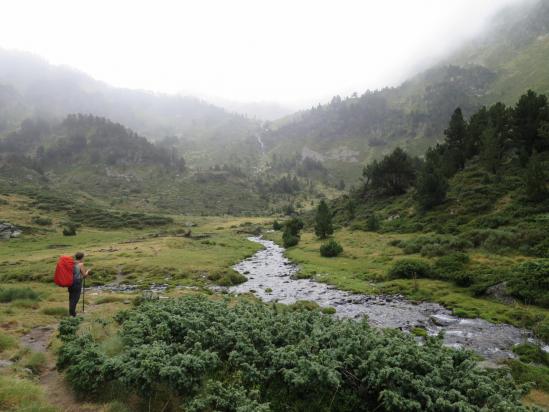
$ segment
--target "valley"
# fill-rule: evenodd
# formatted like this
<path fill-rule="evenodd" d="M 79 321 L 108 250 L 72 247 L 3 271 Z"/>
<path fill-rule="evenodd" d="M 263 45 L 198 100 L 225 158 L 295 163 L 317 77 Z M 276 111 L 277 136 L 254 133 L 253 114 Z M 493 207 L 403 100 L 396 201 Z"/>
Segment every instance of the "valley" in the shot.
<path fill-rule="evenodd" d="M 448 40 L 448 51 L 428 68 L 422 63 L 401 84 L 330 97 L 323 102 L 290 114 L 286 105 L 259 99 L 254 104 L 215 97 L 216 105 L 181 92 L 171 94 L 112 86 L 80 71 L 22 51 L 0 48 L 0 410 L 11 412 L 299 412 L 450 412 L 549 411 L 549 94 L 549 1 L 517 0 L 496 7 L 480 32 L 454 45 Z M 68 290 L 53 283 L 58 258 L 85 252 L 84 266 L 92 271 L 85 281 L 75 317 L 68 314 Z M 199 58 L 179 44 L 168 60 L 188 59 L 178 70 L 198 68 L 217 49 L 216 78 L 251 53 L 230 54 L 248 41 L 248 33 L 220 54 L 219 32 L 214 28 L 215 40 Z M 272 66 L 290 82 L 289 68 L 301 69 L 283 58 Z M 323 56 L 329 50 L 347 50 L 335 41 L 321 47 Z M 169 73 L 167 61 L 159 62 L 146 58 Z M 238 89 L 235 75 L 225 86 Z M 296 101 L 307 100 L 295 86 Z M 300 46 L 299 54 L 307 55 L 308 47 Z M 342 71 L 349 62 L 336 61 Z M 372 57 L 369 65 L 382 65 Z"/>

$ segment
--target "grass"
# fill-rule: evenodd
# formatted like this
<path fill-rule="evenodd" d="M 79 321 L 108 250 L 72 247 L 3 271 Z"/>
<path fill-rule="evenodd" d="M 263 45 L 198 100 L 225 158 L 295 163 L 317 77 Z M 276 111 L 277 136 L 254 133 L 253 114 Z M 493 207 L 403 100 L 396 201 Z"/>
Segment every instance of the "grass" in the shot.
<path fill-rule="evenodd" d="M 17 347 L 17 340 L 12 336 L 4 332 L 0 331 L 0 352 Z"/>
<path fill-rule="evenodd" d="M 53 307 L 47 307 L 42 309 L 42 312 L 46 315 L 52 316 L 55 317 L 61 317 L 68 316 L 68 308 L 65 306 L 55 306 Z"/>
<path fill-rule="evenodd" d="M 402 279 L 390 280 L 387 275 L 394 263 L 404 259 L 414 258 L 433 263 L 436 259 L 421 256 L 417 254 L 406 254 L 394 244 L 412 239 L 416 234 L 377 233 L 342 229 L 336 231 L 334 238 L 343 246 L 344 252 L 338 258 L 322 258 L 317 251 L 321 242 L 311 232 L 302 232 L 300 244 L 287 250 L 285 254 L 299 265 L 298 277 L 312 277 L 319 281 L 325 282 L 355 293 L 372 293 L 403 294 L 411 299 L 438 302 L 453 310 L 456 315 L 463 317 L 480 317 L 496 323 L 506 323 L 531 329 L 539 336 L 549 341 L 549 310 L 535 306 L 518 304 L 509 305 L 485 298 L 477 297 L 472 289 L 458 286 L 452 282 L 434 279 Z M 528 258 L 520 256 L 509 256 L 493 254 L 481 251 L 470 254 L 469 266 L 474 269 L 486 267 L 493 271 L 504 270 Z M 269 238 L 281 243 L 280 231 L 268 234 Z"/>
<path fill-rule="evenodd" d="M 9 411 L 55 412 L 57 409 L 49 405 L 45 397 L 42 389 L 36 384 L 27 380 L 0 376 L 0 410 Z"/>
<path fill-rule="evenodd" d="M 20 288 L 16 287 L 17 288 L 10 288 L 0 289 L 0 303 L 7 303 L 16 300 L 39 301 L 39 296 L 35 291 L 31 289 Z"/>

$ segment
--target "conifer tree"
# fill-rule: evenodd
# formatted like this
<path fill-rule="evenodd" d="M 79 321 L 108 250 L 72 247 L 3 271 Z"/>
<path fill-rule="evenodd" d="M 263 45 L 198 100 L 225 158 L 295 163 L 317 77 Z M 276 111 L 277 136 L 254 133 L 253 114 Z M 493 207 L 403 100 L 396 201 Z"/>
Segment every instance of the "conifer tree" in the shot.
<path fill-rule="evenodd" d="M 332 218 L 331 213 L 328 206 L 324 200 L 321 200 L 317 209 L 315 220 L 315 233 L 320 239 L 324 239 L 333 233 Z"/>

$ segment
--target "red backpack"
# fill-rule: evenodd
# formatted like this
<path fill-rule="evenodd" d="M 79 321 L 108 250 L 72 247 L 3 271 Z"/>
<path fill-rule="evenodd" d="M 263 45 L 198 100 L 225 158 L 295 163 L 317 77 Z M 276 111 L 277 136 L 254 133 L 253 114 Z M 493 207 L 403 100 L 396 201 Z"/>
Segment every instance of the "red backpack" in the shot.
<path fill-rule="evenodd" d="M 63 287 L 68 287 L 72 286 L 73 282 L 74 264 L 74 258 L 71 256 L 60 256 L 57 263 L 54 276 L 54 281 L 56 285 Z"/>

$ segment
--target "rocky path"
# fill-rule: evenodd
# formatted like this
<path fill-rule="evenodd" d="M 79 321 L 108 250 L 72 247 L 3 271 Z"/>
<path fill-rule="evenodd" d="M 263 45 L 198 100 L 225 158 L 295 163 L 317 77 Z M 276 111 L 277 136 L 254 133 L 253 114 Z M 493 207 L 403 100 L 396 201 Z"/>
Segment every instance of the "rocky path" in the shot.
<path fill-rule="evenodd" d="M 58 328 L 58 324 L 35 327 L 28 333 L 22 336 L 20 340 L 21 345 L 35 352 L 40 352 L 45 354 L 47 360 L 46 367 L 39 377 L 39 382 L 45 392 L 48 402 L 56 407 L 62 412 L 77 412 L 81 411 L 92 412 L 98 412 L 102 410 L 102 406 L 94 404 L 88 404 L 79 402 L 74 393 L 67 383 L 63 376 L 57 371 L 55 356 L 48 350 L 52 340 Z"/>

